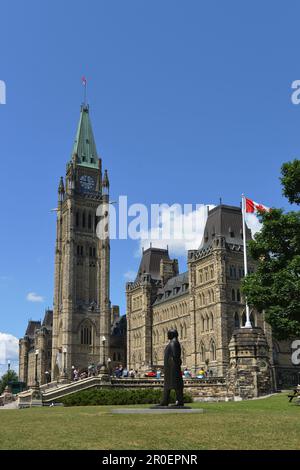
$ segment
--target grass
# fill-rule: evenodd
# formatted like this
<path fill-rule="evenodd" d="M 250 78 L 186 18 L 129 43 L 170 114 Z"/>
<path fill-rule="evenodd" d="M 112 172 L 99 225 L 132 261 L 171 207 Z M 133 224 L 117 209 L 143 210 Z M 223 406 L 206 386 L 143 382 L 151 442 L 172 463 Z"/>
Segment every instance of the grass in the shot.
<path fill-rule="evenodd" d="M 161 450 L 191 449 L 195 450 L 208 449 L 300 449 L 300 407 L 288 402 L 287 394 L 279 394 L 265 399 L 240 402 L 218 403 L 195 403 L 190 406 L 205 409 L 204 414 L 186 415 L 173 414 L 167 415 L 121 415 L 111 414 L 112 406 L 92 406 L 64 408 L 60 407 L 27 409 L 21 410 L 0 410 L 0 449 L 92 449 L 111 450 L 138 449 Z M 142 408 L 142 404 L 134 407 Z"/>

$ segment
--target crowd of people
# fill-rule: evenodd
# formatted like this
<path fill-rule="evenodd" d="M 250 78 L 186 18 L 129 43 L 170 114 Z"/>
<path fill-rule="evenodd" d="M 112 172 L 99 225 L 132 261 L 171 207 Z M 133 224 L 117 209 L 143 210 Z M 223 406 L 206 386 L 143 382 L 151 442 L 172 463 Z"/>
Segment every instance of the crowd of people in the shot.
<path fill-rule="evenodd" d="M 150 370 L 150 371 L 142 375 L 136 370 L 132 368 L 128 370 L 128 369 L 121 364 L 120 364 L 109 374 L 113 377 L 118 378 L 139 378 L 146 377 L 159 379 L 163 378 L 163 371 L 159 368 Z M 96 376 L 98 375 L 98 371 L 96 366 L 93 364 L 87 367 L 89 368 L 80 372 L 79 369 L 72 365 L 72 380 L 75 381 L 89 377 Z M 195 378 L 200 379 L 211 378 L 213 375 L 213 371 L 209 369 L 200 368 L 196 374 L 192 374 L 191 370 L 187 367 L 183 370 L 182 375 L 184 379 L 190 379 Z"/>

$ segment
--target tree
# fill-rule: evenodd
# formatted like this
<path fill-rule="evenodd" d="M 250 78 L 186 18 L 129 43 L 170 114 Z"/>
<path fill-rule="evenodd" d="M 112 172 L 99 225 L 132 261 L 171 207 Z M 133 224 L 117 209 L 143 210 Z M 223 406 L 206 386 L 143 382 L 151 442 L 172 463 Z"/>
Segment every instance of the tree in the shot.
<path fill-rule="evenodd" d="M 8 384 L 10 382 L 17 382 L 18 380 L 18 376 L 14 370 L 9 370 L 1 377 L 0 382 L 0 395 L 1 395 Z"/>
<path fill-rule="evenodd" d="M 254 240 L 249 241 L 248 245 L 251 257 L 257 261 L 257 269 L 255 273 L 250 274 L 243 280 L 242 289 L 250 306 L 254 307 L 260 311 L 264 310 L 266 314 L 266 319 L 271 326 L 275 337 L 280 340 L 300 336 L 300 211 L 293 211 L 285 213 L 282 209 L 273 209 L 269 212 L 259 211 L 259 217 L 263 225 L 261 231 L 255 235 Z M 290 203 L 300 204 L 300 160 L 284 163 L 281 169 L 281 181 L 283 188 L 283 193 L 288 199 Z"/>

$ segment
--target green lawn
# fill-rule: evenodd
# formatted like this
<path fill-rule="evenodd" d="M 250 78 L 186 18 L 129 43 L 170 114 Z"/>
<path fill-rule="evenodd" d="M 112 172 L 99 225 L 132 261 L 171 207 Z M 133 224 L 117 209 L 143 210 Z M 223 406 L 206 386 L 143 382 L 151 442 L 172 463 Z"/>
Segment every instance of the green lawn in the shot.
<path fill-rule="evenodd" d="M 101 449 L 106 450 L 129 449 L 147 449 L 152 450 L 171 449 L 300 449 L 300 406 L 288 402 L 287 394 L 280 394 L 269 398 L 251 401 L 222 403 L 196 403 L 191 406 L 205 408 L 205 413 L 192 415 L 111 415 L 110 410 L 117 407 L 76 407 L 68 408 L 58 407 L 0 411 L 0 449 Z"/>

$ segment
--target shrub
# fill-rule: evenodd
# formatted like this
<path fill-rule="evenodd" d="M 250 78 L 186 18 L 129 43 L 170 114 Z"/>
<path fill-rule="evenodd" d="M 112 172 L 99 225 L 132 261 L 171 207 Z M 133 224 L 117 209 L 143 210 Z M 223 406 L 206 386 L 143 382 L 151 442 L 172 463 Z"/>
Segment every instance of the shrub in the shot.
<path fill-rule="evenodd" d="M 106 405 L 123 405 L 146 404 L 156 404 L 160 402 L 162 398 L 162 390 L 152 389 L 94 389 L 77 392 L 62 398 L 58 401 L 66 406 L 83 406 Z M 190 394 L 184 393 L 184 402 L 189 403 L 193 401 Z M 175 403 L 175 392 L 172 390 L 170 398 L 171 403 Z"/>

